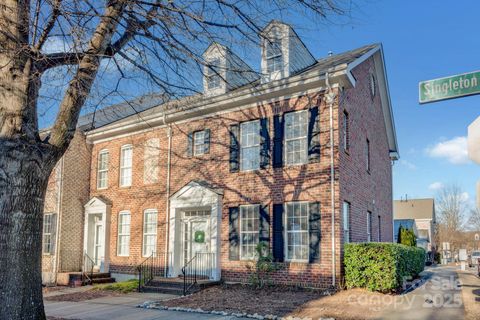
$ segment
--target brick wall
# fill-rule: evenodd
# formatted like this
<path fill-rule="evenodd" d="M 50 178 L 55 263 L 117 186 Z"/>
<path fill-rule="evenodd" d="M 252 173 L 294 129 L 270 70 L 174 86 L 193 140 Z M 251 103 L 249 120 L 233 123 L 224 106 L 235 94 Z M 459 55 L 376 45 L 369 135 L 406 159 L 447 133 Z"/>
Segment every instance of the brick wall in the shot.
<path fill-rule="evenodd" d="M 247 261 L 229 261 L 228 222 L 228 207 L 247 204 L 267 204 L 272 217 L 272 204 L 297 200 L 302 201 L 318 201 L 321 205 L 321 260 L 317 263 L 283 263 L 280 269 L 272 274 L 272 280 L 283 283 L 292 283 L 323 287 L 330 285 L 332 262 L 330 185 L 329 111 L 320 93 L 307 96 L 294 97 L 279 104 L 255 104 L 241 110 L 218 114 L 172 125 L 171 195 L 193 180 L 203 180 L 224 190 L 221 226 L 221 257 L 222 279 L 230 281 L 246 281 L 248 276 Z M 115 272 L 134 272 L 134 266 L 145 259 L 141 256 L 143 227 L 143 212 L 147 209 L 158 209 L 157 252 L 164 252 L 166 240 L 166 208 L 167 204 L 166 175 L 168 137 L 166 127 L 158 127 L 139 133 L 93 144 L 90 186 L 91 196 L 101 196 L 112 202 L 110 253 L 110 271 Z M 344 100 L 340 102 L 341 106 L 335 105 L 334 120 L 335 159 L 334 164 L 337 174 L 335 184 L 335 211 L 336 265 L 337 285 L 340 281 L 341 269 L 341 223 L 340 209 L 343 198 L 352 202 L 352 238 L 357 241 L 364 240 L 365 227 L 362 223 L 361 213 L 366 210 L 368 201 L 376 200 L 374 212 L 381 215 L 385 223 L 382 227 L 383 242 L 391 239 L 391 175 L 383 116 L 379 105 L 378 94 L 373 103 L 368 94 L 366 77 L 373 65 L 370 61 L 353 70 L 358 81 L 356 88 L 346 90 Z M 229 125 L 245 121 L 269 117 L 270 137 L 273 138 L 273 115 L 287 111 L 304 109 L 320 100 L 321 158 L 318 163 L 274 169 L 270 166 L 266 169 L 247 172 L 229 173 Z M 160 174 L 158 183 L 146 185 L 143 178 L 144 147 L 147 139 L 160 138 Z M 210 153 L 196 157 L 187 157 L 187 133 L 206 128 L 211 130 Z M 128 257 L 117 256 L 118 212 L 128 209 L 131 213 L 130 240 L 130 253 Z M 125 188 L 119 187 L 120 147 L 126 144 L 133 144 L 133 185 Z M 343 108 L 349 108 L 352 122 L 352 150 L 350 156 L 338 151 L 340 134 L 338 120 Z M 96 190 L 98 152 L 103 149 L 108 149 L 110 155 L 108 181 L 108 189 Z M 372 170 L 369 175 L 365 172 L 364 159 L 360 154 L 360 142 L 368 132 L 372 148 Z"/>
<path fill-rule="evenodd" d="M 371 89 L 370 74 L 375 72 L 375 67 L 372 57 L 353 70 L 354 77 L 357 81 L 354 89 L 346 90 L 342 96 L 338 115 L 343 115 L 344 110 L 348 111 L 350 122 L 350 147 L 348 153 L 343 150 L 343 143 L 340 148 L 340 200 L 351 202 L 350 223 L 351 242 L 362 242 L 367 241 L 367 211 L 372 212 L 372 241 L 393 242 L 393 230 L 392 221 L 393 217 L 392 200 L 392 177 L 391 162 L 389 156 L 389 149 L 377 80 L 376 84 L 376 93 L 372 99 Z M 366 139 L 370 140 L 370 173 L 366 168 Z M 380 216 L 381 225 L 379 227 L 378 216 Z M 378 229 L 382 238 L 378 239 Z M 341 137 L 343 142 L 343 133 L 340 132 Z"/>

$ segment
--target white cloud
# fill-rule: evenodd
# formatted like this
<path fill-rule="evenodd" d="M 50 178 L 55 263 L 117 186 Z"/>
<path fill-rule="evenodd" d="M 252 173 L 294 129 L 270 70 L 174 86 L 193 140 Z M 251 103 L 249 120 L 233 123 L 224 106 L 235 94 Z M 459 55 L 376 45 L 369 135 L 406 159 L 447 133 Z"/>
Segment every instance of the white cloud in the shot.
<path fill-rule="evenodd" d="M 416 170 L 417 168 L 417 166 L 409 161 L 402 159 L 400 159 L 400 164 L 411 170 Z"/>
<path fill-rule="evenodd" d="M 426 148 L 426 152 L 430 157 L 439 158 L 443 158 L 453 164 L 466 164 L 470 162 L 468 157 L 467 146 L 467 138 L 464 136 L 460 137 L 455 137 L 449 140 L 442 141 L 431 147 Z"/>
<path fill-rule="evenodd" d="M 442 189 L 444 186 L 444 184 L 440 182 L 434 182 L 428 186 L 429 190 L 436 191 Z"/>

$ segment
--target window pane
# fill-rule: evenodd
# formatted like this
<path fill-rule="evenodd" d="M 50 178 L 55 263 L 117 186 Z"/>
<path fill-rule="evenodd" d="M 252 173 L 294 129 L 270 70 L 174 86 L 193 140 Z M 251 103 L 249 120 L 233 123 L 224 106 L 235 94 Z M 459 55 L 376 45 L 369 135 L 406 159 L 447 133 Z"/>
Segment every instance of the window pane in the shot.
<path fill-rule="evenodd" d="M 143 255 L 148 257 L 151 253 L 156 251 L 157 232 L 157 211 L 145 211 L 144 216 L 144 228 Z"/>
<path fill-rule="evenodd" d="M 308 223 L 308 203 L 290 203 L 286 205 L 287 235 L 287 260 L 308 260 L 309 248 Z"/>
<path fill-rule="evenodd" d="M 199 131 L 194 133 L 194 154 L 196 155 L 200 155 L 205 153 L 205 146 L 204 148 L 205 142 L 205 131 Z"/>
<path fill-rule="evenodd" d="M 121 150 L 120 171 L 120 185 L 123 186 L 130 186 L 132 181 L 132 157 L 133 151 L 132 146 L 124 146 Z"/>
<path fill-rule="evenodd" d="M 302 111 L 289 113 L 285 114 L 285 158 L 287 164 L 302 164 L 307 162 L 307 136 L 308 130 L 307 126 L 308 114 L 306 110 Z"/>
<path fill-rule="evenodd" d="M 241 155 L 240 164 L 242 170 L 254 170 L 259 168 L 260 164 L 260 130 L 259 121 L 258 120 L 254 121 L 246 122 L 241 124 L 241 135 L 240 139 L 241 149 Z"/>
<path fill-rule="evenodd" d="M 241 259 L 250 259 L 254 258 L 256 253 L 255 249 L 259 241 L 259 205 L 253 205 L 249 206 L 240 206 L 240 241 Z"/>

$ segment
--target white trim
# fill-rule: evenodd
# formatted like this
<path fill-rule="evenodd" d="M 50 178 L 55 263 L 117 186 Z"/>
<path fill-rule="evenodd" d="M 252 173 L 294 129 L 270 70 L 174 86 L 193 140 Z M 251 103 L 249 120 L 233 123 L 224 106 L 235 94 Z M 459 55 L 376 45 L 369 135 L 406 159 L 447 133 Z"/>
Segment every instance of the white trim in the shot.
<path fill-rule="evenodd" d="M 284 231 L 284 254 L 285 260 L 286 262 L 303 263 L 309 263 L 310 251 L 309 241 L 308 243 L 307 241 L 308 255 L 307 259 L 288 259 L 288 218 L 287 205 L 290 204 L 306 204 L 307 208 L 307 230 L 306 228 L 307 235 L 309 234 L 310 226 L 309 215 L 310 205 L 308 201 L 289 201 L 291 202 L 286 202 L 283 204 L 284 208 L 284 215 L 283 219 Z M 301 231 L 304 232 L 306 231 Z"/>
<path fill-rule="evenodd" d="M 120 150 L 119 169 L 119 187 L 129 187 L 132 185 L 133 181 L 133 145 L 131 144 L 126 144 L 121 146 Z M 130 152 L 130 165 L 128 166 L 124 164 L 125 160 L 124 150 L 125 151 L 127 150 L 131 151 Z M 129 168 L 130 170 L 130 175 L 127 180 L 126 177 L 128 176 L 124 176 L 124 171 L 128 170 Z M 125 183 L 126 180 L 130 181 L 128 182 L 130 183 Z M 123 179 L 123 184 L 122 182 Z"/>
<path fill-rule="evenodd" d="M 110 157 L 109 150 L 105 148 L 106 149 L 102 149 L 98 152 L 97 159 L 97 175 L 96 180 L 97 178 L 96 184 L 97 190 L 103 190 L 108 188 L 108 178 Z M 100 169 L 100 164 L 101 156 L 104 156 L 102 155 L 106 155 L 107 159 L 106 160 L 106 169 Z M 105 186 L 101 187 L 100 184 L 100 174 L 104 172 L 106 172 L 105 182 Z"/>
<path fill-rule="evenodd" d="M 259 234 L 260 228 L 260 204 L 250 204 L 248 205 L 240 205 L 239 208 L 239 225 L 240 247 L 240 252 L 239 256 L 240 260 L 246 261 L 250 261 L 254 260 L 255 256 L 255 251 L 253 257 L 243 257 L 242 246 L 243 243 L 242 238 L 242 208 L 246 208 L 251 207 L 258 208 L 257 212 L 258 214 L 256 218 L 258 219 L 257 224 L 258 229 L 255 231 L 249 231 L 244 233 L 249 234 L 253 234 L 256 232 L 258 236 L 258 242 L 254 246 L 258 245 L 260 238 Z"/>
<path fill-rule="evenodd" d="M 142 234 L 142 257 L 147 257 L 151 255 L 153 253 L 157 252 L 158 240 L 158 210 L 156 209 L 145 209 L 143 213 Z M 155 229 L 154 227 L 155 232 L 146 233 L 146 225 L 147 221 L 146 218 L 147 214 L 155 214 L 156 219 L 155 220 Z M 146 253 L 145 249 L 146 247 L 146 236 L 155 236 L 154 248 L 153 248 L 152 252 Z"/>
<path fill-rule="evenodd" d="M 117 256 L 124 257 L 128 257 L 129 255 L 130 249 L 131 229 L 131 212 L 128 210 L 123 210 L 118 213 L 117 229 Z M 121 227 L 121 218 L 120 218 L 123 214 L 123 216 L 127 215 L 129 216 L 128 229 L 128 234 L 123 234 L 120 233 Z M 121 235 L 123 237 L 128 236 L 128 249 L 126 254 L 120 254 L 121 245 L 120 244 L 120 239 Z"/>

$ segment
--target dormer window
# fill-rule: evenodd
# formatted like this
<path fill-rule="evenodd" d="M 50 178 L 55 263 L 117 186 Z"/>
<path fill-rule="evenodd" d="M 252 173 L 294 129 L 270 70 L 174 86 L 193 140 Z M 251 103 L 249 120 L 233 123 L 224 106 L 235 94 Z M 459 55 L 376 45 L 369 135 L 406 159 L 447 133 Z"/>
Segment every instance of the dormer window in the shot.
<path fill-rule="evenodd" d="M 208 91 L 209 90 L 220 88 L 221 84 L 221 78 L 219 72 L 218 67 L 220 64 L 220 59 L 214 59 L 209 62 L 207 68 L 207 72 L 206 77 Z"/>
<path fill-rule="evenodd" d="M 275 38 L 270 40 L 267 40 L 266 47 L 267 72 L 270 73 L 282 70 L 283 66 L 282 47 L 282 40 L 279 38 Z"/>

